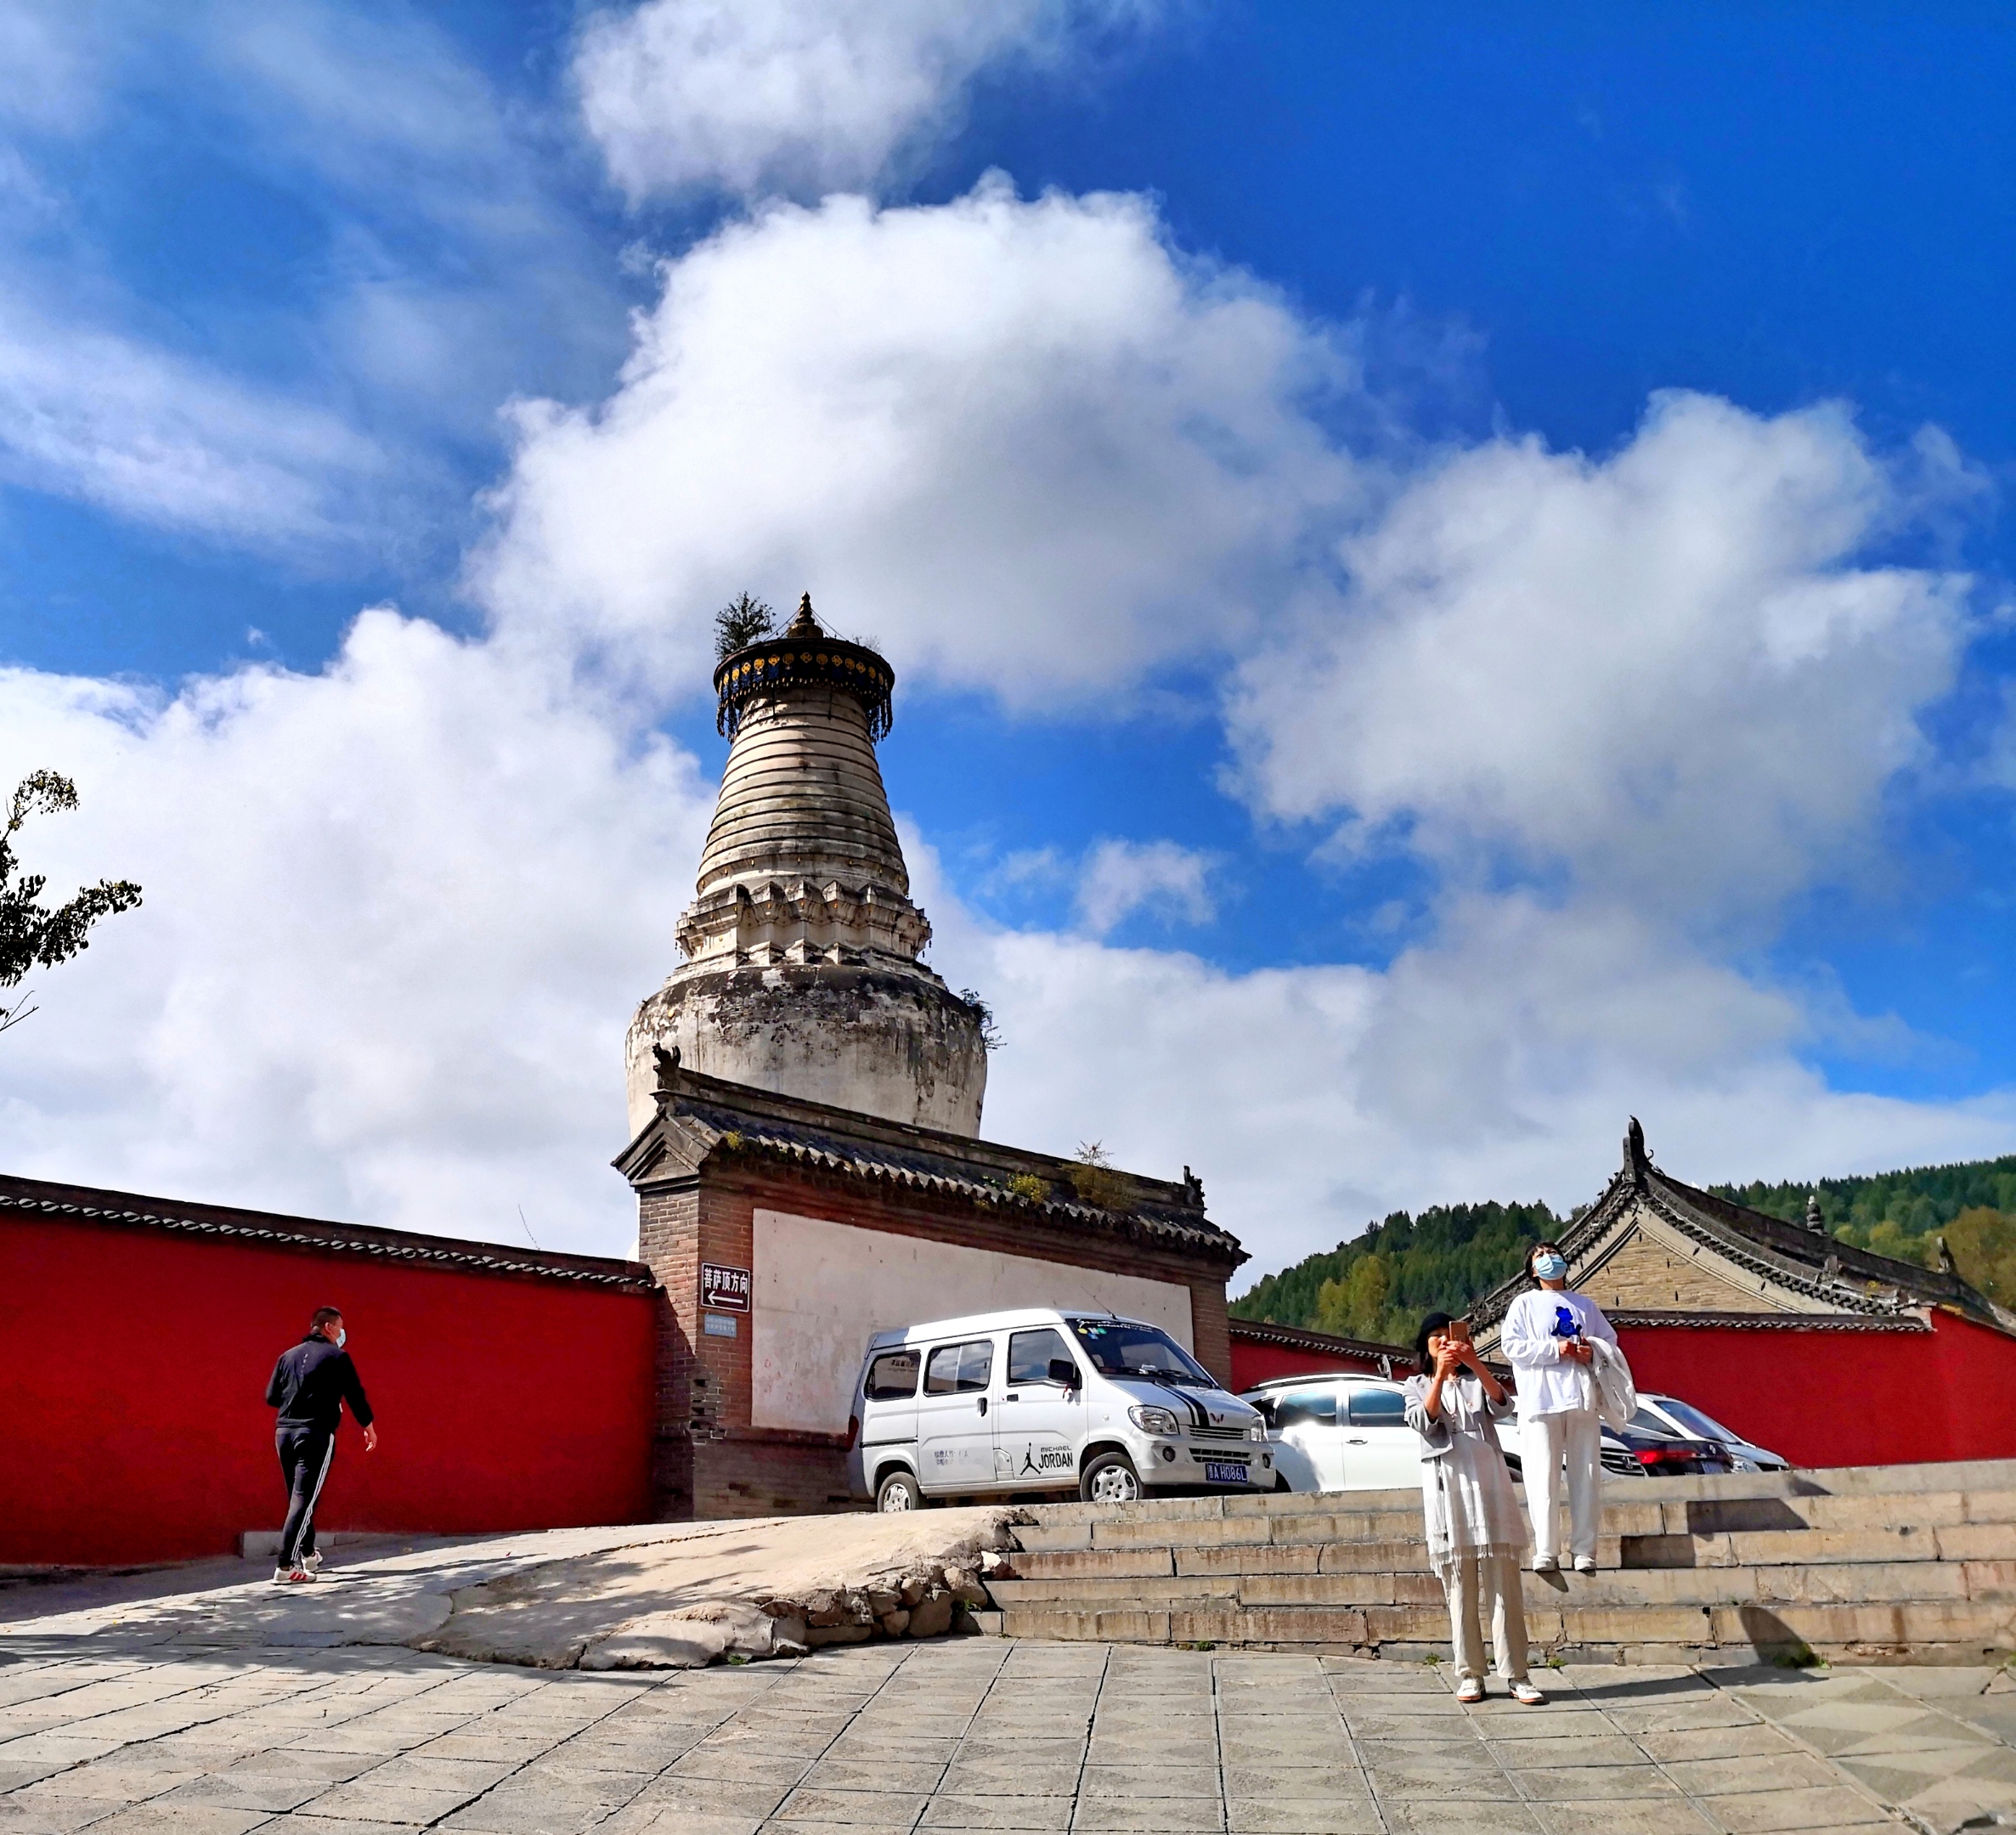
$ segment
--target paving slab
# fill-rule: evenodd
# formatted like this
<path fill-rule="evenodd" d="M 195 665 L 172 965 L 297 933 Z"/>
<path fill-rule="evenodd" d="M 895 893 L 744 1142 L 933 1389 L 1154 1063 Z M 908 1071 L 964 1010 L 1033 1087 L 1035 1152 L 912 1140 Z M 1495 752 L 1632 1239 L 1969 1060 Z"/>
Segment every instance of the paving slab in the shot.
<path fill-rule="evenodd" d="M 236 1623 L 246 1639 L 199 1646 L 125 1596 L 112 1618 L 1 1635 L 0 1716 L 0 1835 L 392 1835 L 421 1828 L 486 1835 L 817 1835 L 822 1830 L 1224 1832 L 1231 1835 L 1415 1835 L 1484 1828 L 1537 1835 L 1697 1835 L 1906 1825 L 1940 1835 L 1989 1815 L 2016 1815 L 2016 1683 L 2005 1670 L 1810 1672 L 1571 1664 L 1542 1677 L 1550 1704 L 1527 1709 L 1494 1692 L 1474 1708 L 1454 1701 L 1446 1667 L 1351 1658 L 977 1640 L 833 1646 L 801 1657 L 696 1673 L 504 1669 L 402 1646 L 256 1641 L 266 1605 Z M 370 1636 L 398 1626 L 360 1595 Z M 460 1578 L 497 1564 L 451 1550 Z M 415 1595 L 442 1583 L 419 1569 L 401 1584 Z M 189 1611 L 184 1595 L 161 1602 L 164 1615 Z"/>

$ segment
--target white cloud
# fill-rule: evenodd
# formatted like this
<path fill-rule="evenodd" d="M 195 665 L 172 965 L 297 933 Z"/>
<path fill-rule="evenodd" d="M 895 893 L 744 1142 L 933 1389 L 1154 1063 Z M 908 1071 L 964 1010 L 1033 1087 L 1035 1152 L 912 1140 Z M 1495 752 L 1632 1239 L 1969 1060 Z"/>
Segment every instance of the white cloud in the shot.
<path fill-rule="evenodd" d="M 33 1 L 0 19 L 0 479 L 90 503 L 119 517 L 316 564 L 368 542 L 375 558 L 431 544 L 466 513 L 467 488 L 455 474 L 470 444 L 495 445 L 500 400 L 527 387 L 584 392 L 604 386 L 621 357 L 624 317 L 610 260 L 562 194 L 568 177 L 536 111 L 513 107 L 441 31 L 397 8 L 368 16 L 308 0 L 205 0 L 178 8 L 49 7 Z M 124 275 L 124 247 L 99 241 L 101 213 L 79 206 L 134 134 L 189 139 L 192 118 L 204 125 L 197 158 L 327 227 L 323 247 L 291 247 L 287 297 L 247 319 L 236 268 L 164 295 L 157 274 L 137 294 Z"/>
<path fill-rule="evenodd" d="M 1574 1203 L 1601 1183 L 1626 1114 L 1640 1112 L 1674 1170 L 1700 1177 L 1812 1173 L 2000 1150 L 2016 1100 L 1918 1104 L 1832 1090 L 1804 1058 L 1871 1022 L 1734 966 L 1793 895 L 1879 849 L 1883 802 L 1927 756 L 1919 718 L 1953 683 L 1969 628 L 1965 579 L 1870 558 L 1919 513 L 1928 444 L 1894 465 L 1833 408 L 1765 418 L 1701 396 L 1663 396 L 1623 450 L 1597 460 L 1506 438 L 1442 455 L 1398 482 L 1336 438 L 1330 409 L 1362 404 L 1345 345 L 1246 278 L 1184 264 L 1139 199 L 1018 200 L 993 183 L 949 208 L 876 211 L 857 200 L 770 210 L 673 263 L 619 391 L 594 414 L 528 408 L 493 545 L 473 571 L 506 642 L 581 644 L 671 692 L 697 683 L 705 614 L 743 584 L 787 600 L 802 584 L 840 626 L 871 626 L 909 675 L 994 694 L 1015 712 L 1129 693 L 1172 658 L 1237 658 L 1227 708 L 1242 788 L 1265 819 L 1322 821 L 1340 848 L 1399 849 L 1427 872 L 1415 943 L 1384 968 L 1336 963 L 1231 974 L 1183 952 L 1107 948 L 1096 937 L 1148 898 L 1188 918 L 1209 915 L 1206 862 L 1125 843 L 1078 864 L 1082 935 L 987 930 L 924 868 L 941 972 L 986 994 L 1009 1043 L 991 1080 L 989 1134 L 1064 1150 L 1097 1137 L 1146 1170 L 1194 1165 L 1264 1264 L 1326 1244 L 1390 1206 L 1500 1194 Z M 1003 862 L 1000 882 L 1066 884 L 1072 861 L 1054 844 Z"/>
<path fill-rule="evenodd" d="M 1919 1105 L 1832 1091 L 1806 1066 L 1816 1002 L 1731 967 L 1786 899 L 1879 844 L 1881 806 L 1925 754 L 1917 720 L 1952 680 L 1965 633 L 1964 582 L 1866 558 L 1914 505 L 1909 483 L 1833 409 L 1766 419 L 1695 396 L 1666 398 L 1623 452 L 1597 461 L 1506 438 L 1448 455 L 1399 486 L 1335 432 L 1364 403 L 1350 342 L 1248 275 L 1184 258 L 1140 197 L 1019 199 L 998 178 L 941 209 L 770 206 L 669 263 L 618 387 L 598 407 L 523 406 L 490 544 L 470 562 L 494 635 L 474 644 L 379 611 L 313 676 L 251 669 L 155 698 L 116 684 L 0 675 L 0 752 L 77 776 L 86 810 L 31 837 L 54 878 L 138 878 L 149 901 L 42 987 L 42 1013 L 0 1042 L 0 1111 L 13 1171 L 509 1237 L 521 1202 L 543 1241 L 621 1250 L 630 1209 L 606 1160 L 621 1139 L 620 1035 L 632 1006 L 666 970 L 710 800 L 692 760 L 641 731 L 639 708 L 699 688 L 711 608 L 745 585 L 879 635 L 904 673 L 1036 711 L 1106 706 L 1174 660 L 1238 667 L 1228 713 L 1245 791 L 1263 817 L 1322 822 L 1350 845 L 1408 850 L 1435 882 L 1417 942 L 1385 968 L 1333 963 L 1233 974 L 1182 951 L 1113 949 L 1097 940 L 1133 910 L 1207 919 L 1211 863 L 1169 843 L 1104 843 L 1077 867 L 1081 934 L 985 929 L 911 844 L 943 973 L 987 996 L 1009 1041 L 991 1081 L 988 1132 L 1064 1151 L 1096 1137 L 1144 1171 L 1193 1165 L 1263 1266 L 1307 1251 L 1393 1205 L 1497 1195 L 1589 1196 L 1631 1109 L 1683 1177 L 1793 1175 L 1985 1153 L 2007 1146 L 2016 1102 Z M 828 9 L 804 60 L 787 11 L 659 4 L 588 25 L 580 81 L 614 167 L 630 188 L 866 182 L 946 122 L 975 70 L 1089 13 L 1014 0 L 958 13 L 889 6 Z M 0 346 L 0 434 L 19 475 L 150 520 L 256 540 L 320 539 L 381 462 L 370 439 L 141 341 L 20 308 Z M 416 172 L 405 229 L 487 200 L 471 249 L 536 251 L 545 197 L 485 87 L 455 70 L 420 74 L 299 6 L 189 42 L 245 76 L 258 143 L 359 198 Z M 403 271 L 368 227 L 342 243 L 339 319 L 353 373 L 417 397 L 497 331 L 487 300 Z M 1069 865 L 1055 848 L 1025 862 L 1032 879 Z"/>
<path fill-rule="evenodd" d="M 1052 69 L 1071 59 L 1088 39 L 1150 20 L 1165 9 L 1156 0 L 646 0 L 642 5 L 590 14 L 581 28 L 573 69 L 584 118 L 617 182 L 635 201 L 654 193 L 716 189 L 745 195 L 772 191 L 801 196 L 872 187 L 928 141 L 957 126 L 970 83 L 986 65 L 1013 61 L 1030 69 Z"/>
<path fill-rule="evenodd" d="M 1132 687 L 1155 662 L 1234 642 L 1304 563 L 1312 535 L 1362 500 L 1362 469 L 1325 438 L 1311 409 L 1351 390 L 1353 367 L 1336 336 L 1303 320 L 1250 276 L 1184 262 L 1166 247 L 1152 207 L 1131 195 L 1019 200 L 998 178 L 949 207 L 878 211 L 849 198 L 731 225 L 672 265 L 617 393 L 592 413 L 537 403 L 521 409 L 519 450 L 495 501 L 500 528 L 473 573 L 505 630 L 592 645 L 669 689 L 694 689 L 711 610 L 745 585 L 787 603 L 804 587 L 840 629 L 872 628 L 901 669 L 985 689 L 1021 706 Z"/>
<path fill-rule="evenodd" d="M 1657 398 L 1637 437 L 1607 461 L 1547 452 L 1537 440 L 1499 440 L 1449 459 L 1343 546 L 1351 583 L 1341 601 L 1323 598 L 1240 669 L 1229 714 L 1248 795 L 1269 816 L 1342 820 L 1346 844 L 1401 844 L 1465 882 L 1499 868 L 1565 876 L 1575 891 L 1683 922 L 1767 918 L 1787 895 L 1847 867 L 1876 839 L 1884 788 L 1928 754 L 1917 718 L 1954 683 L 1968 632 L 1967 579 L 1865 559 L 1915 505 L 1838 408 L 1758 418 L 1714 398 L 1675 393 Z"/>
<path fill-rule="evenodd" d="M 1381 968 L 1331 963 L 1232 974 L 1183 951 L 1112 948 L 1087 937 L 991 929 L 967 913 L 921 838 L 906 833 L 914 884 L 935 921 L 939 971 L 986 994 L 1007 1043 L 991 1067 L 985 1133 L 1067 1155 L 1081 1139 L 1099 1138 L 1125 1166 L 1172 1177 L 1187 1163 L 1206 1180 L 1212 1215 L 1241 1237 L 1258 1273 L 1331 1245 L 1390 1211 L 1443 1201 L 1543 1199 L 1562 1211 L 1595 1196 L 1614 1167 L 1627 1115 L 1641 1116 L 1661 1163 L 1689 1181 L 1814 1177 L 1985 1156 L 2007 1150 L 2016 1126 L 2016 1089 L 1960 1103 L 1917 1103 L 1832 1089 L 1798 1057 L 1812 1028 L 1801 1004 L 1618 911 L 1558 911 L 1520 894 L 1458 901 L 1434 939 Z"/>
<path fill-rule="evenodd" d="M 1090 849 L 1080 872 L 1076 901 L 1080 918 L 1089 933 L 1104 936 L 1132 914 L 1144 911 L 1169 923 L 1208 923 L 1216 913 L 1216 901 L 1209 882 L 1216 862 L 1210 855 L 1165 840 L 1141 843 L 1107 838 Z"/>
<path fill-rule="evenodd" d="M 316 548 L 352 531 L 359 497 L 390 467 L 379 447 L 331 413 L 261 390 L 144 342 L 57 321 L 23 300 L 0 294 L 0 476 L 40 490 L 75 496 L 133 521 L 214 536 L 257 547 Z"/>
<path fill-rule="evenodd" d="M 142 882 L 144 906 L 105 923 L 84 957 L 36 979 L 41 1011 L 0 1040 L 0 1114 L 10 1172 L 164 1194 L 267 1205 L 451 1234 L 521 1240 L 520 1204 L 541 1243 L 624 1253 L 635 1224 L 630 1202 L 607 1162 L 624 1140 L 620 1043 L 630 1011 L 675 963 L 672 923 L 685 899 L 712 799 L 685 755 L 635 730 L 623 712 L 419 621 L 381 610 L 361 616 L 336 658 L 312 676 L 261 668 L 192 681 L 173 697 L 17 669 L 0 674 L 0 781 L 42 765 L 75 776 L 82 809 L 26 832 L 26 858 L 58 888 L 110 875 Z"/>
<path fill-rule="evenodd" d="M 104 50 L 103 23 L 91 15 L 93 11 L 42 0 L 14 0 L 0 12 L 0 117 L 42 132 L 74 132 L 95 117 L 101 99 L 98 67 Z"/>

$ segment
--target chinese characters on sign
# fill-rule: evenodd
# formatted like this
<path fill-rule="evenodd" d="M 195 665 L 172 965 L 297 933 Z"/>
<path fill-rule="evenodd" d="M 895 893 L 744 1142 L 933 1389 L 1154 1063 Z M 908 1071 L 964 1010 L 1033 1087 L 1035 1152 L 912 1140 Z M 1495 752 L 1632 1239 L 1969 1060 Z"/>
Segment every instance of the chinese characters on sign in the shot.
<path fill-rule="evenodd" d="M 701 1303 L 703 1308 L 718 1311 L 746 1313 L 749 1310 L 752 1279 L 750 1270 L 703 1262 L 701 1269 L 702 1284 Z"/>

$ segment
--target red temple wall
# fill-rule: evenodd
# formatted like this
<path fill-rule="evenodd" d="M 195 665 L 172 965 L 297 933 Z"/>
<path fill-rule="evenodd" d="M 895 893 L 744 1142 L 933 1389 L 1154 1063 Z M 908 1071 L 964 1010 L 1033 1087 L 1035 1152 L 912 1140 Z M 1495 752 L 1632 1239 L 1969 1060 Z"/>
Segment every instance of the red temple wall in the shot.
<path fill-rule="evenodd" d="M 428 1268 L 354 1253 L 269 1247 L 136 1228 L 6 1217 L 0 1229 L 0 1563 L 138 1564 L 231 1552 L 242 1530 L 278 1527 L 285 1510 L 264 1389 L 277 1354 L 301 1338 L 317 1305 L 339 1306 L 382 1439 L 373 1454 L 347 1416 L 316 1519 L 322 1530 L 458 1533 L 647 1520 L 652 1513 L 655 1295 L 533 1278 Z"/>
<path fill-rule="evenodd" d="M 2016 1340 L 1950 1314 L 1934 1313 L 1932 1333 L 1742 1329 L 1710 1327 L 1627 1327 L 1618 1334 L 1640 1389 L 1682 1397 L 1756 1443 L 1805 1467 L 2016 1458 L 2016 1409 L 1996 1402 L 2016 1388 Z"/>
<path fill-rule="evenodd" d="M 1230 1347 L 1233 1392 L 1240 1392 L 1275 1378 L 1305 1375 L 1316 1376 L 1341 1373 L 1381 1375 L 1377 1359 L 1370 1356 L 1317 1352 L 1307 1350 L 1245 1341 L 1240 1336 L 1234 1322 Z M 1411 1373 L 1411 1367 L 1397 1363 L 1394 1374 L 1402 1376 Z"/>
<path fill-rule="evenodd" d="M 2002 1399 L 2016 1394 L 2016 1340 L 1950 1313 L 1934 1313 L 1932 1331 L 1758 1330 L 1714 1326 L 1623 1327 L 1618 1333 L 1640 1388 L 1682 1397 L 1757 1444 L 1808 1467 L 2016 1458 L 2016 1409 Z M 1375 1358 L 1251 1342 L 1238 1336 L 1236 1321 L 1231 1350 L 1236 1391 L 1279 1377 L 1378 1371 Z M 1408 1363 L 1396 1359 L 1395 1377 L 1412 1373 Z"/>

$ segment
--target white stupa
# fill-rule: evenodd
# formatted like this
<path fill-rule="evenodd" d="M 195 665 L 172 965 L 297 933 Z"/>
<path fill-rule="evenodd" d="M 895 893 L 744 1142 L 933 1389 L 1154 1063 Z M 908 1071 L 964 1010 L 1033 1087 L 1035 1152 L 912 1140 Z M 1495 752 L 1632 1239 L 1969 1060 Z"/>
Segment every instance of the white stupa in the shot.
<path fill-rule="evenodd" d="M 873 748 L 890 724 L 893 670 L 873 649 L 828 636 L 815 618 L 808 593 L 786 630 L 731 653 L 715 670 L 720 729 L 732 738 L 718 803 L 700 863 L 696 895 L 675 933 L 684 962 L 639 1008 L 626 1041 L 628 1105 L 633 1134 L 651 1120 L 657 1076 L 652 1047 L 675 1047 L 689 1070 L 906 1123 L 977 1136 L 987 1070 L 982 1014 L 918 959 L 932 932 L 915 904 Z"/>

